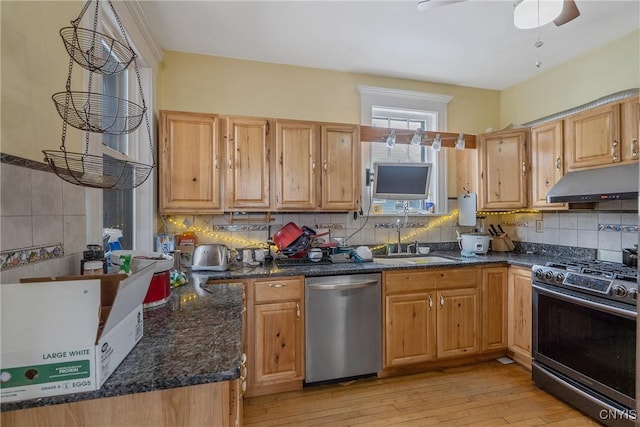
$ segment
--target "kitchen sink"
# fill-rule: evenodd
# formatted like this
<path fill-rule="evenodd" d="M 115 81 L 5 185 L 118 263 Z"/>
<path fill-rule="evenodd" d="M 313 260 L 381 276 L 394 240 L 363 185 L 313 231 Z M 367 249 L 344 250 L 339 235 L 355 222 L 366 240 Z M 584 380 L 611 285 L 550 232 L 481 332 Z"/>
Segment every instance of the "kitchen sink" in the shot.
<path fill-rule="evenodd" d="M 402 257 L 380 258 L 373 258 L 373 262 L 375 263 L 387 265 L 414 265 L 437 264 L 448 264 L 455 263 L 456 261 L 446 258 L 438 256 L 417 256 L 413 257 Z"/>

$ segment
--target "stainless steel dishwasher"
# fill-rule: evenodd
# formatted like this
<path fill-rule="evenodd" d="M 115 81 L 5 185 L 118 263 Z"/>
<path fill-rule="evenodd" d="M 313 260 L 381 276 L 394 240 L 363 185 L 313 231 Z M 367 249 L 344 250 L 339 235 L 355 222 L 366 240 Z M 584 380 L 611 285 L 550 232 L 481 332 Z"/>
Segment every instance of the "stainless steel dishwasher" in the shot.
<path fill-rule="evenodd" d="M 305 280 L 305 305 L 306 309 L 305 330 L 305 383 L 312 383 L 344 378 L 363 376 L 378 372 L 381 368 L 382 347 L 381 288 L 381 275 L 376 273 L 339 276 L 312 277 Z"/>

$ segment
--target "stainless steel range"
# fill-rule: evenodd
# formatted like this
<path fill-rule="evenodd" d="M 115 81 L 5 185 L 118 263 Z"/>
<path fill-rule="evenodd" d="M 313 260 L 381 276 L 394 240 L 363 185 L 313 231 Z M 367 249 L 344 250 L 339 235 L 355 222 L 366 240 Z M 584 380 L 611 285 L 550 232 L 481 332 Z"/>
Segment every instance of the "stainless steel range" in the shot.
<path fill-rule="evenodd" d="M 615 263 L 596 260 L 590 261 L 561 260 L 541 265 L 536 265 L 532 268 L 533 302 L 532 371 L 533 379 L 538 386 L 566 401 L 588 414 L 601 423 L 610 426 L 633 426 L 636 418 L 635 365 L 636 355 L 637 287 L 637 268 Z"/>

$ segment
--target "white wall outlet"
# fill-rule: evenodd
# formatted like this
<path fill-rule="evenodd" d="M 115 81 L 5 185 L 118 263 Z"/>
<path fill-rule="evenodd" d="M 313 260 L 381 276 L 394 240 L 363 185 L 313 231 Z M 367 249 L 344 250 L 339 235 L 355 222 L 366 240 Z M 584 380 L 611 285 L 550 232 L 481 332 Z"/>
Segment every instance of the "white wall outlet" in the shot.
<path fill-rule="evenodd" d="M 543 220 L 536 220 L 536 232 L 541 233 L 543 232 Z"/>

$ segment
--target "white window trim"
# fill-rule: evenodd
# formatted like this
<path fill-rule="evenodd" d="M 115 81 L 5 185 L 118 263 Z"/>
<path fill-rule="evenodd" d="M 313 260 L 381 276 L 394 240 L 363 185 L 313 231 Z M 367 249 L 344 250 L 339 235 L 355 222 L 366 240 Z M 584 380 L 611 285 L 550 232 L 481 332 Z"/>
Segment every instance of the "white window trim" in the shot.
<path fill-rule="evenodd" d="M 137 59 L 151 133 L 152 143 L 156 142 L 154 117 L 155 105 L 155 78 L 158 65 L 162 58 L 161 50 L 150 35 L 148 25 L 136 2 L 114 2 L 114 7 L 121 21 L 127 30 L 127 36 L 134 50 L 138 55 Z M 133 218 L 134 223 L 133 238 L 133 248 L 142 251 L 153 251 L 157 217 L 156 213 L 156 172 L 154 168 L 148 179 L 142 184 L 134 189 Z M 87 244 L 101 243 L 103 235 L 103 217 L 102 190 L 86 188 L 86 234 Z M 146 164 L 153 164 L 153 160 L 150 151 L 146 125 L 144 121 L 137 130 L 129 135 L 130 156 L 136 161 Z M 132 65 L 128 76 L 135 95 L 129 99 L 140 104 L 137 76 Z M 111 10 L 104 2 L 100 11 L 101 18 L 110 20 L 108 25 L 119 28 Z M 89 152 L 93 154 L 102 154 L 101 147 L 95 146 L 96 136 L 90 135 L 91 140 Z M 83 85 L 87 86 L 89 73 L 85 71 Z M 153 146 L 157 164 L 158 153 L 157 146 Z M 99 82 L 94 81 L 94 87 L 98 87 Z"/>
<path fill-rule="evenodd" d="M 378 87 L 359 85 L 357 90 L 361 98 L 361 125 L 370 126 L 372 121 L 372 107 L 389 108 L 425 111 L 436 111 L 438 115 L 437 130 L 447 132 L 447 105 L 452 100 L 453 96 Z M 447 149 L 442 149 L 438 154 L 438 165 L 437 169 L 438 179 L 438 199 L 436 203 L 438 210 L 434 215 L 442 215 L 448 213 L 447 164 Z M 369 210 L 371 187 L 363 187 L 361 206 L 365 212 Z M 363 165 L 369 165 L 371 161 L 369 150 L 362 150 L 363 156 Z M 361 182 L 366 182 L 365 171 L 363 170 L 363 177 Z"/>

